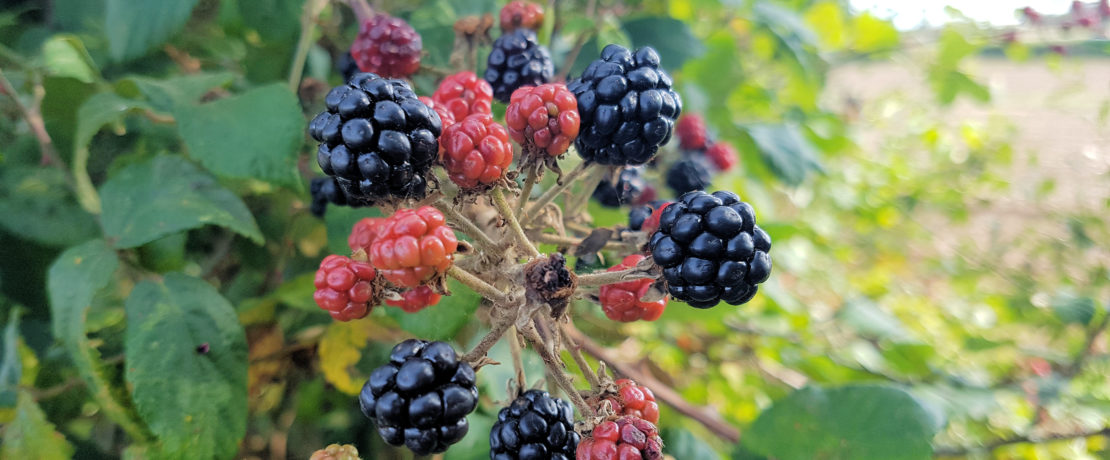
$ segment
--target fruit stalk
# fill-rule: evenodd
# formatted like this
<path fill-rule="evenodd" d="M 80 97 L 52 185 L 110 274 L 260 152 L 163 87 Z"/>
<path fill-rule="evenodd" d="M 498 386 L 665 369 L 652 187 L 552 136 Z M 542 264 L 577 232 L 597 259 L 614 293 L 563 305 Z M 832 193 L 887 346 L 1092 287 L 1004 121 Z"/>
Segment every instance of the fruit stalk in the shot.
<path fill-rule="evenodd" d="M 504 195 L 503 191 L 501 187 L 496 187 L 491 192 L 491 196 L 495 205 L 498 209 L 504 219 L 506 220 L 515 236 L 520 247 L 524 250 L 528 252 L 530 257 L 535 258 L 542 255 L 531 242 L 523 230 L 520 223 L 517 219 Z"/>
<path fill-rule="evenodd" d="M 453 264 L 447 269 L 446 274 L 454 278 L 497 305 L 505 306 L 510 305 L 511 299 L 509 296 L 475 275 Z"/>
<path fill-rule="evenodd" d="M 492 250 L 498 246 L 490 237 L 469 218 L 463 214 L 451 203 L 444 198 L 433 203 L 434 207 L 442 212 L 452 220 L 457 226 L 461 227 L 462 232 L 472 239 L 479 246 L 479 251 L 487 251 Z"/>
<path fill-rule="evenodd" d="M 546 345 L 533 324 L 529 323 L 520 330 L 541 357 L 555 382 L 567 395 L 578 411 L 586 417 L 591 417 L 596 413 L 585 401 L 579 392 L 573 385 L 564 368 L 562 359 L 550 352 Z"/>
<path fill-rule="evenodd" d="M 581 176 L 589 171 L 593 163 L 587 161 L 583 161 L 577 165 L 574 169 L 565 176 L 561 178 L 561 182 L 547 190 L 521 215 L 520 224 L 527 226 L 531 221 L 545 206 L 553 201 L 560 194 L 567 189 Z"/>
<path fill-rule="evenodd" d="M 639 268 L 634 267 L 628 269 L 609 272 L 607 271 L 581 275 L 578 276 L 578 282 L 579 286 L 598 286 L 646 278 L 655 278 L 657 275 Z"/>

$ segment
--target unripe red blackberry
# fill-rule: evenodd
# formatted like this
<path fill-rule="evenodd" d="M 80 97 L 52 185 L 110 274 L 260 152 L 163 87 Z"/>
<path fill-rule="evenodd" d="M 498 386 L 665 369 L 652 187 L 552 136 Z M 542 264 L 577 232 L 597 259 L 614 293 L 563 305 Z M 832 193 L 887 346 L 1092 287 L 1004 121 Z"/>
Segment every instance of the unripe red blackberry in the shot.
<path fill-rule="evenodd" d="M 523 147 L 525 154 L 531 154 L 541 151 L 551 158 L 564 154 L 579 133 L 580 119 L 577 109 L 577 102 L 573 94 L 563 84 L 551 83 L 537 86 L 528 86 L 522 87 L 513 92 L 505 116 L 506 124 L 513 139 Z"/>
<path fill-rule="evenodd" d="M 352 43 L 350 52 L 361 71 L 374 73 L 385 77 L 402 78 L 410 76 L 419 69 L 422 49 L 422 40 L 418 33 L 404 20 L 384 14 L 378 14 L 362 24 L 358 36 Z"/>
<path fill-rule="evenodd" d="M 372 282 L 375 277 L 375 270 L 369 263 L 355 261 L 342 255 L 330 255 L 322 261 L 316 273 L 314 283 L 316 290 L 313 297 L 319 307 L 328 311 L 333 318 L 340 321 L 348 321 L 365 317 L 373 306 L 375 294 Z"/>
<path fill-rule="evenodd" d="M 425 206 L 418 209 L 401 209 L 382 221 L 377 231 L 369 252 L 369 260 L 389 282 L 399 287 L 415 287 L 446 271 L 451 263 L 458 244 L 454 231 L 446 225 L 444 216 L 441 212 L 430 206 Z"/>
<path fill-rule="evenodd" d="M 661 316 L 666 306 L 667 300 L 665 296 L 661 300 L 650 302 L 645 302 L 640 299 L 649 292 L 654 280 L 649 278 L 640 279 L 605 285 L 601 286 L 599 290 L 600 303 L 605 314 L 611 320 L 623 322 L 630 322 L 638 320 L 655 321 Z M 633 254 L 625 257 L 622 262 L 609 268 L 609 272 L 624 270 L 634 267 L 646 257 L 640 254 Z"/>
<path fill-rule="evenodd" d="M 544 18 L 544 13 L 543 8 L 539 5 L 534 3 L 517 0 L 512 0 L 500 10 L 499 16 L 502 33 L 506 33 L 521 27 L 528 29 L 537 30 L 542 26 Z"/>
<path fill-rule="evenodd" d="M 727 171 L 734 167 L 739 161 L 739 154 L 730 144 L 722 142 L 715 142 L 705 150 L 705 156 L 713 165 L 719 171 Z"/>
<path fill-rule="evenodd" d="M 472 114 L 490 114 L 493 95 L 493 91 L 489 83 L 477 76 L 474 72 L 464 71 L 446 77 L 439 85 L 432 97 L 436 104 L 443 106 L 452 113 L 454 120 L 459 121 Z"/>
<path fill-rule="evenodd" d="M 441 161 L 450 179 L 464 189 L 474 189 L 487 188 L 503 180 L 513 158 L 513 150 L 507 130 L 489 114 L 473 114 L 446 128 L 441 139 L 442 152 Z"/>
<path fill-rule="evenodd" d="M 397 344 L 391 352 L 389 363 L 376 369 L 365 384 L 359 396 L 360 407 L 364 415 L 374 421 L 381 436 L 388 444 L 396 446 L 404 445 L 419 456 L 442 452 L 465 436 L 469 428 L 466 416 L 476 408 L 479 397 L 473 368 L 467 363 L 459 360 L 455 350 L 445 343 L 410 339 Z"/>
<path fill-rule="evenodd" d="M 676 133 L 679 139 L 681 149 L 688 150 L 701 150 L 706 148 L 708 143 L 708 131 L 704 120 L 699 114 L 687 114 L 679 118 L 676 127 Z"/>
<path fill-rule="evenodd" d="M 407 313 L 415 313 L 427 307 L 435 305 L 440 301 L 442 296 L 436 293 L 427 286 L 419 286 L 405 291 L 401 293 L 402 300 L 396 300 L 388 299 L 384 302 L 388 305 L 398 307 Z"/>
<path fill-rule="evenodd" d="M 663 444 L 655 425 L 643 419 L 631 416 L 625 416 L 612 421 L 605 421 L 597 425 L 588 436 L 579 443 L 576 453 L 576 460 L 663 460 L 662 448 Z"/>
<path fill-rule="evenodd" d="M 371 245 L 376 238 L 378 233 L 378 229 L 384 220 L 383 218 L 378 218 L 368 217 L 360 220 L 353 226 L 348 238 L 348 244 L 353 254 L 362 251 L 365 255 L 369 255 Z"/>

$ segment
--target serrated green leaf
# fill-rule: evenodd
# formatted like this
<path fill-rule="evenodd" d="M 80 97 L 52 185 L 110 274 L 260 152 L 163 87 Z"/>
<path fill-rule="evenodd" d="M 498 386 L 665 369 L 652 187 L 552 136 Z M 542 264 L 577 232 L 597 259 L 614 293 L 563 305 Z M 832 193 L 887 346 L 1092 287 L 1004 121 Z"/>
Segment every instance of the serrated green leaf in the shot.
<path fill-rule="evenodd" d="M 788 184 L 793 186 L 800 185 L 810 172 L 823 172 L 823 167 L 818 158 L 816 149 L 809 140 L 805 138 L 800 128 L 795 124 L 752 124 L 745 127 L 748 134 L 758 148 L 762 158 L 775 175 Z"/>
<path fill-rule="evenodd" d="M 892 387 L 873 385 L 852 385 L 838 388 L 807 387 L 775 402 L 773 406 L 761 414 L 744 436 L 742 441 L 746 447 L 757 453 L 781 460 L 809 460 L 813 459 L 836 460 L 871 459 L 898 460 L 926 460 L 932 457 L 931 441 L 939 426 L 930 412 L 915 398 L 903 390 Z"/>
<path fill-rule="evenodd" d="M 53 168 L 48 169 L 37 166 L 16 166 L 0 171 L 0 227 L 21 237 L 51 246 L 67 246 L 88 240 L 96 235 L 98 230 L 94 217 L 76 204 L 71 190 L 68 186 L 64 172 Z"/>
<path fill-rule="evenodd" d="M 685 22 L 670 17 L 658 16 L 647 16 L 624 21 L 622 27 L 635 47 L 653 46 L 661 57 L 661 65 L 670 72 L 680 68 L 687 60 L 701 56 L 705 51 L 705 47 L 702 43 L 691 31 Z"/>
<path fill-rule="evenodd" d="M 177 106 L 198 103 L 202 97 L 212 89 L 225 87 L 234 80 L 234 74 L 227 72 L 217 72 L 176 76 L 164 79 L 157 79 L 139 76 L 130 78 L 126 81 L 133 83 L 148 99 L 151 106 L 160 110 L 171 111 Z"/>
<path fill-rule="evenodd" d="M 165 42 L 180 30 L 189 18 L 197 0 L 145 0 L 137 2 L 129 0 L 107 0 L 105 11 L 105 30 L 107 34 L 110 56 L 117 62 L 124 61 L 141 56 L 151 49 Z"/>
<path fill-rule="evenodd" d="M 240 15 L 245 25 L 254 29 L 267 41 L 291 40 L 300 30 L 300 21 L 302 6 L 306 0 L 253 0 L 237 2 Z"/>
<path fill-rule="evenodd" d="M 223 226 L 261 245 L 263 237 L 249 210 L 237 196 L 221 186 L 210 176 L 185 159 L 177 156 L 164 155 L 125 167 L 114 174 L 101 188 L 103 204 L 102 224 L 106 235 L 113 240 L 116 247 L 127 248 L 138 246 L 170 234 L 207 225 Z"/>
<path fill-rule="evenodd" d="M 179 130 L 189 150 L 190 155 L 215 174 L 225 177 L 244 179 L 256 179 L 287 186 L 301 187 L 300 178 L 296 167 L 298 151 L 304 140 L 305 122 L 297 97 L 283 84 L 274 84 L 257 88 L 240 95 L 200 105 L 180 106 L 173 111 L 179 125 Z"/>
<path fill-rule="evenodd" d="M 415 313 L 407 313 L 397 308 L 390 307 L 385 311 L 397 321 L 402 329 L 416 336 L 426 340 L 449 340 L 469 321 L 481 302 L 481 296 L 453 279 L 449 279 L 448 287 L 452 294 L 448 296 L 443 296 L 439 303 Z"/>
<path fill-rule="evenodd" d="M 64 460 L 72 457 L 74 450 L 72 446 L 64 436 L 56 431 L 53 424 L 48 421 L 32 396 L 24 391 L 20 391 L 14 419 L 3 428 L 3 442 L 0 448 L 0 460 L 21 460 L 26 459 L 49 460 Z"/>
<path fill-rule="evenodd" d="M 89 54 L 80 38 L 66 34 L 54 35 L 44 43 L 42 53 L 44 64 L 49 73 L 55 76 L 73 78 L 86 83 L 92 83 L 99 80 L 100 76 L 95 63 Z"/>
<path fill-rule="evenodd" d="M 137 285 L 126 302 L 127 322 L 125 345 L 126 357 L 126 376 L 138 412 L 161 442 L 163 458 L 197 459 L 230 458 L 237 452 L 239 443 L 246 431 L 247 399 L 247 346 L 245 334 L 231 305 L 207 282 L 181 274 L 171 273 L 160 281 L 145 281 Z M 207 352 L 199 352 L 197 347 L 205 345 Z"/>

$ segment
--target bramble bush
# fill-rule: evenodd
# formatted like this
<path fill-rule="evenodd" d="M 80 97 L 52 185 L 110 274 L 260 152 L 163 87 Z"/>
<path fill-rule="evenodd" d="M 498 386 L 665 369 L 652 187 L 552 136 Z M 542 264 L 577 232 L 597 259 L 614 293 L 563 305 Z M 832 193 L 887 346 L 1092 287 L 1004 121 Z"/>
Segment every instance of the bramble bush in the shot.
<path fill-rule="evenodd" d="M 985 125 L 948 118 L 953 103 L 990 104 L 992 90 L 974 77 L 966 60 L 982 54 L 1061 62 L 1060 45 L 1028 43 L 966 21 L 936 30 L 924 47 L 905 46 L 891 23 L 835 0 L 474 2 L 327 0 L 22 0 L 0 7 L 0 308 L 7 321 L 0 342 L 0 458 L 110 458 L 517 459 L 726 459 L 1102 458 L 1110 413 L 1104 331 L 1108 325 L 1105 209 L 1060 210 L 1047 206 L 1054 183 L 1032 184 L 1036 231 L 993 231 L 986 246 L 967 237 L 1005 209 L 1013 126 L 999 117 Z M 896 95 L 848 112 L 823 96 L 828 72 L 834 65 L 909 57 L 919 62 L 936 104 L 914 104 Z M 1110 15 L 1080 7 L 1084 27 L 1094 28 Z"/>

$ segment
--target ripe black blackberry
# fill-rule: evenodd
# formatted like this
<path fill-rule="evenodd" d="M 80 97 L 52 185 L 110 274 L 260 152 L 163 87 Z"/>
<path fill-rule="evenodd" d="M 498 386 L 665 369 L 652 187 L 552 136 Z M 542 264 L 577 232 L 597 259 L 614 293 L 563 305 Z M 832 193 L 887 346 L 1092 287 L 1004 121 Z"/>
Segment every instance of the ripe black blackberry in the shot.
<path fill-rule="evenodd" d="M 682 109 L 681 97 L 672 90 L 672 79 L 659 67 L 660 59 L 653 47 L 639 48 L 634 54 L 622 46 L 611 44 L 602 49 L 600 59 L 593 61 L 579 78 L 571 82 L 567 87 L 576 94 L 581 122 L 581 130 L 575 144 L 580 155 L 587 160 L 610 165 L 638 165 L 646 163 L 653 158 L 659 147 L 670 140 L 675 121 Z"/>
<path fill-rule="evenodd" d="M 746 303 L 757 293 L 757 286 L 769 277 L 773 265 L 768 252 L 771 246 L 770 237 L 756 225 L 754 211 L 750 205 L 739 200 L 736 194 L 726 191 L 718 191 L 711 194 L 701 191 L 693 191 L 682 196 L 680 200 L 666 207 L 661 214 L 659 227 L 650 237 L 649 248 L 655 263 L 662 267 L 668 290 L 672 297 L 698 308 L 711 308 L 722 300 L 735 306 Z"/>
<path fill-rule="evenodd" d="M 315 117 L 309 125 L 309 134 L 319 142 L 316 160 L 325 174 L 335 177 L 351 203 L 363 205 L 423 197 L 426 190 L 426 175 L 438 155 L 438 138 L 441 132 L 441 120 L 435 112 L 418 100 L 408 83 L 395 79 L 386 79 L 370 73 L 361 73 L 353 76 L 346 84 L 333 88 L 325 98 L 326 110 Z"/>
<path fill-rule="evenodd" d="M 409 339 L 395 346 L 390 355 L 390 362 L 374 371 L 360 393 L 359 402 L 363 414 L 375 421 L 380 435 L 389 444 L 396 446 L 404 445 L 418 455 L 442 452 L 465 436 L 469 428 L 466 416 L 474 410 L 478 401 L 474 370 L 468 363 L 459 361 L 456 352 L 446 343 Z"/>
<path fill-rule="evenodd" d="M 570 404 L 563 400 L 551 397 L 546 391 L 532 389 L 525 392 L 514 400 L 509 406 L 501 409 L 490 433 L 490 460 L 567 460 L 574 459 L 580 435 L 574 431 L 573 420 L 573 410 Z"/>
<path fill-rule="evenodd" d="M 614 207 L 639 203 L 647 184 L 642 174 L 642 167 L 627 167 L 620 171 L 615 184 L 611 182 L 610 178 L 606 178 L 599 183 L 593 194 L 593 198 L 599 201 L 603 206 Z"/>
<path fill-rule="evenodd" d="M 667 172 L 665 180 L 667 184 L 674 192 L 677 197 L 688 192 L 698 190 L 704 190 L 710 185 L 712 176 L 709 169 L 701 159 L 693 157 L 688 157 L 673 163 Z"/>
<path fill-rule="evenodd" d="M 328 203 L 341 206 L 347 204 L 346 196 L 341 190 L 333 177 L 323 177 L 321 178 L 313 178 L 310 183 L 310 188 L 311 204 L 310 209 L 312 214 L 317 217 L 324 217 Z"/>
<path fill-rule="evenodd" d="M 502 35 L 494 42 L 492 50 L 488 58 L 484 79 L 492 86 L 495 98 L 502 102 L 509 102 L 513 91 L 523 86 L 537 86 L 549 82 L 554 74 L 554 67 L 548 50 L 537 42 L 535 30 L 519 28 Z"/>

